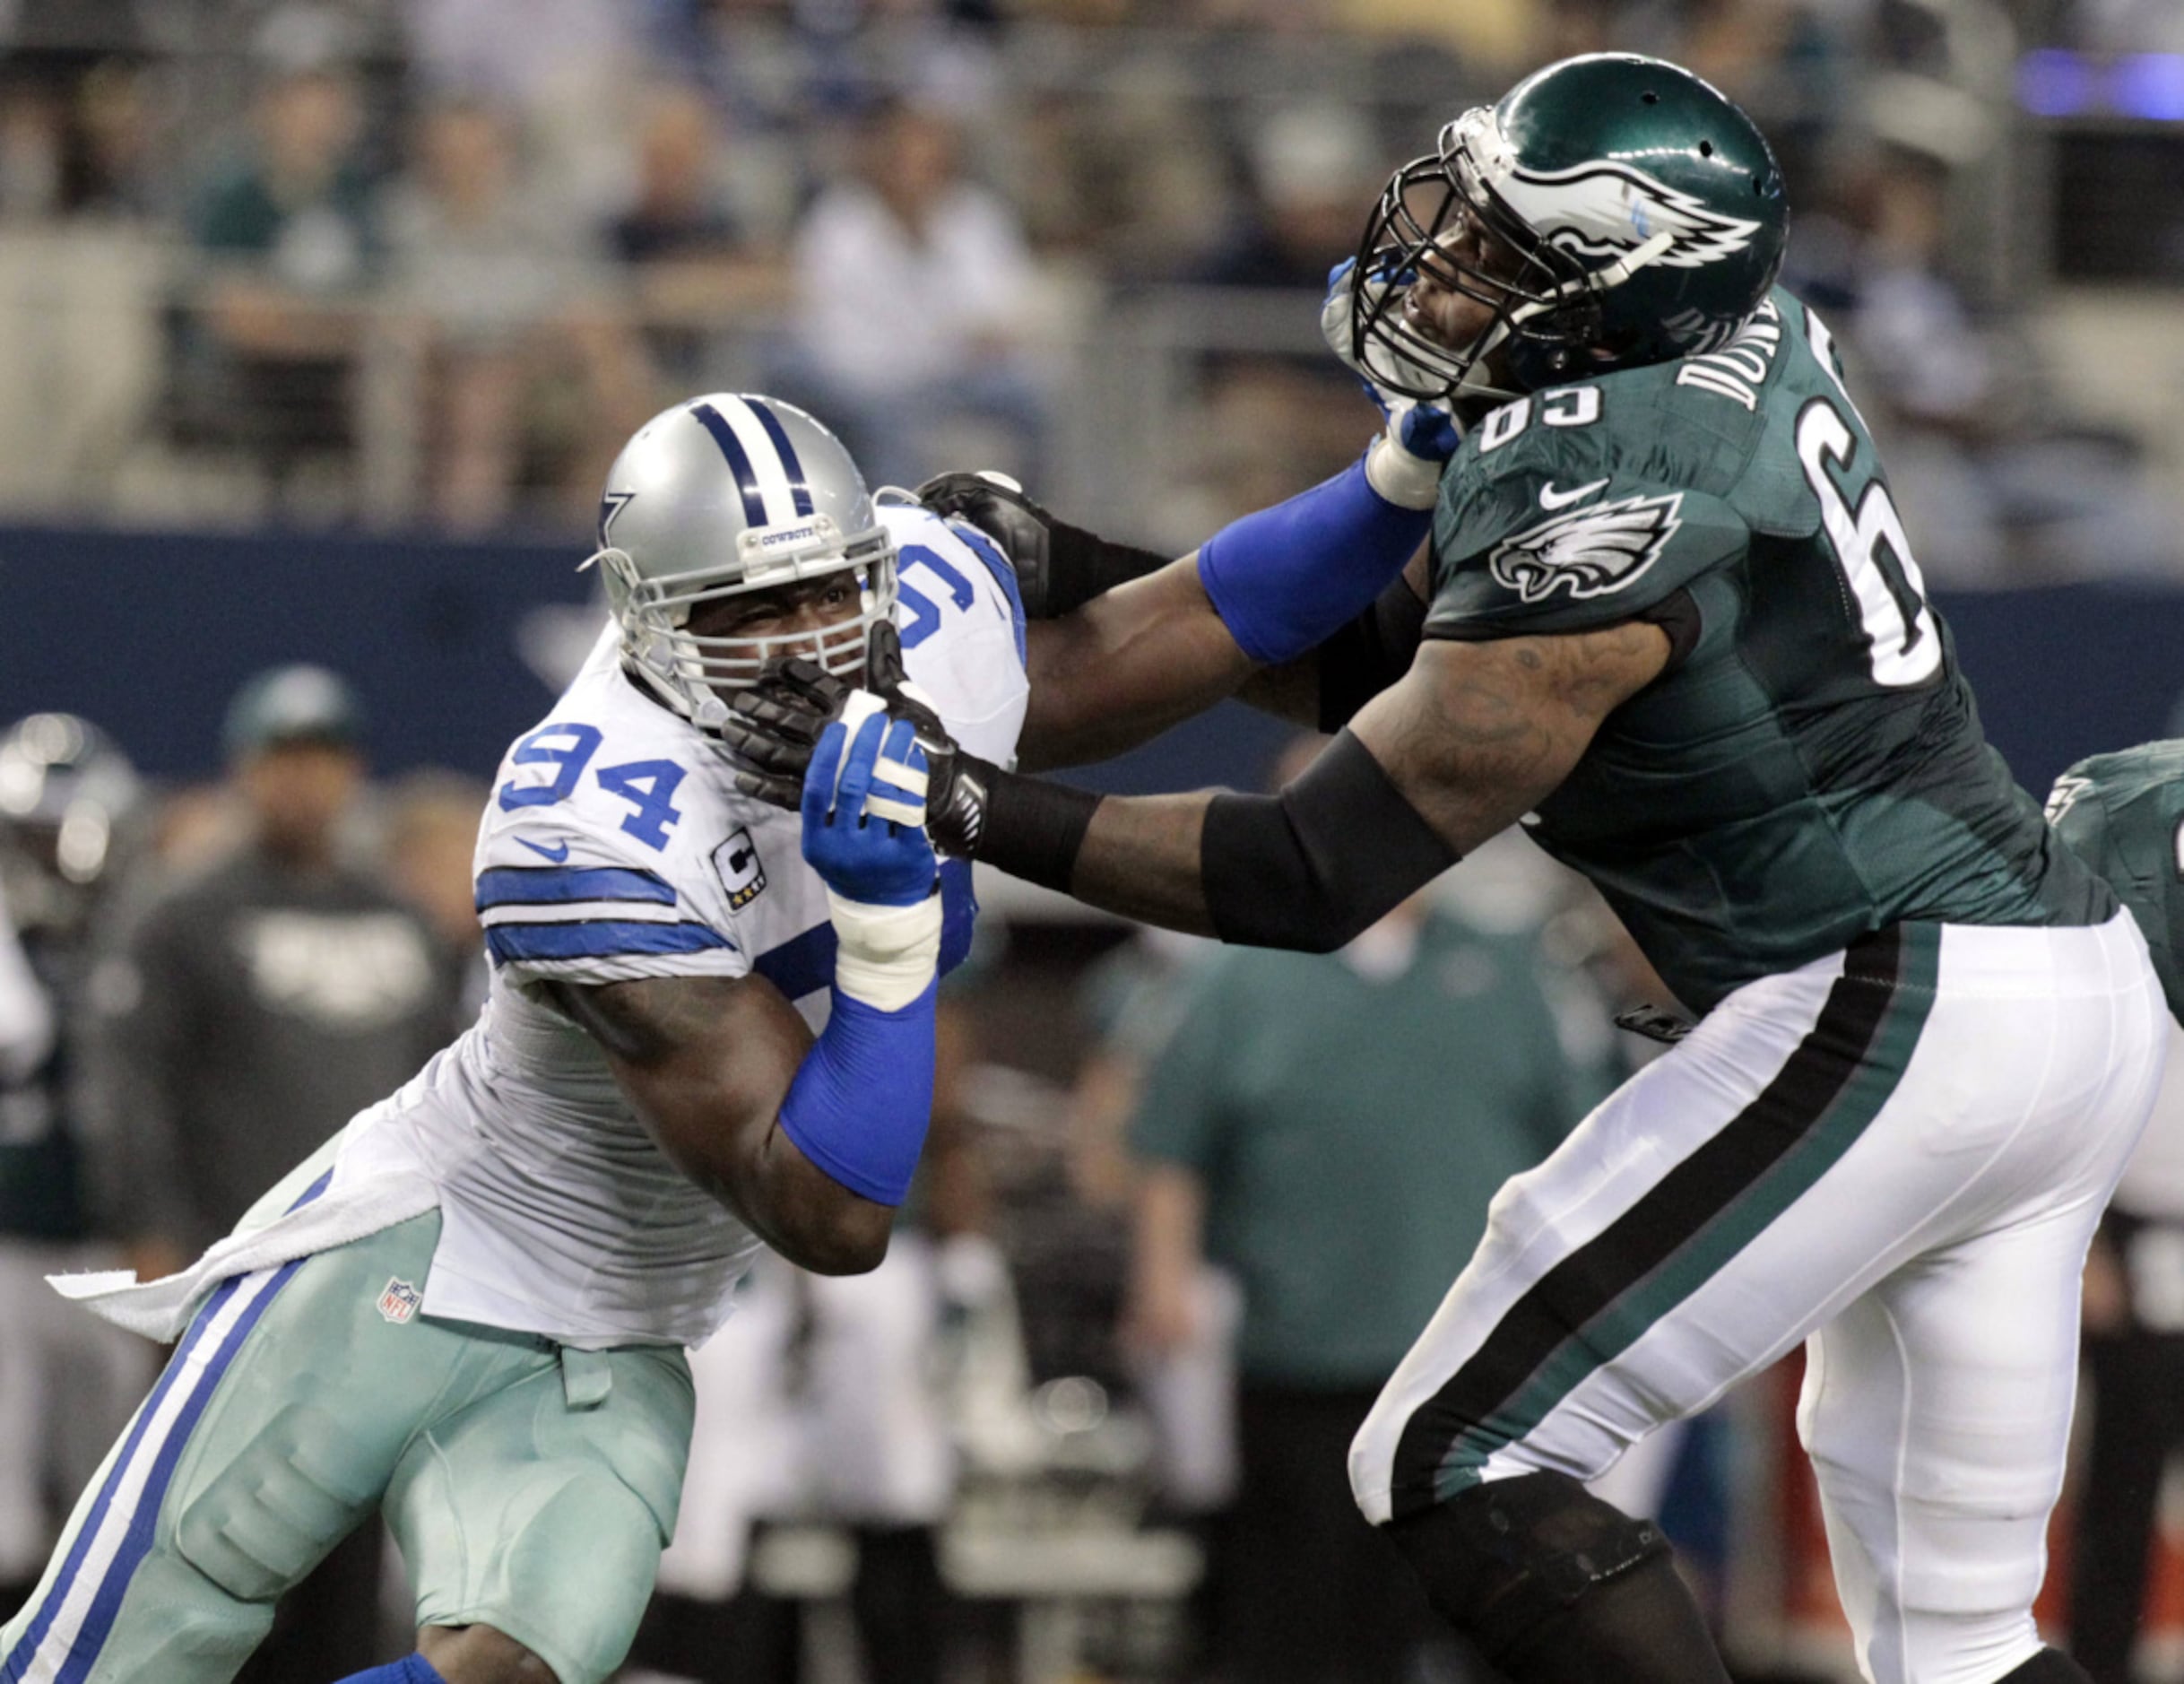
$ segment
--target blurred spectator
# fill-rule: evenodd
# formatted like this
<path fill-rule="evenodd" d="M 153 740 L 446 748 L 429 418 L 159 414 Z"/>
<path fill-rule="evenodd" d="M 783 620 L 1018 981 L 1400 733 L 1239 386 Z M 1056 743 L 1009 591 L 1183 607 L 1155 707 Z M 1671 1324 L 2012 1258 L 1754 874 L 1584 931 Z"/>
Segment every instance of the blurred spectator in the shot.
<path fill-rule="evenodd" d="M 126 941 L 128 971 L 101 980 L 98 1002 L 106 1013 L 100 1140 L 117 1150 L 115 1193 L 131 1237 L 164 1243 L 178 1263 L 222 1237 L 260 1193 L 361 1108 L 400 1085 L 452 1035 L 448 983 L 426 924 L 380 887 L 338 862 L 337 836 L 362 787 L 361 718 L 347 685 L 324 669 L 290 666 L 260 675 L 235 697 L 224 728 L 232 782 L 251 822 L 244 849 L 170 890 L 140 915 Z"/>
<path fill-rule="evenodd" d="M 273 69 L 253 104 L 250 135 L 241 152 L 220 164 L 195 195 L 187 231 L 206 265 L 203 286 L 185 299 L 178 329 L 174 422 L 183 440 L 239 447 L 256 458 L 279 485 L 312 453 L 346 447 L 353 437 L 353 380 L 364 292 L 374 278 L 377 242 L 362 145 L 362 108 L 350 71 L 340 63 L 314 60 Z"/>
<path fill-rule="evenodd" d="M 126 759 L 94 727 L 71 716 L 41 714 L 21 722 L 0 739 L 0 1621 L 25 1600 L 71 1505 L 152 1379 L 153 1349 L 58 1298 L 44 1281 L 50 1272 L 117 1267 L 122 1259 L 94 1239 L 94 1224 L 81 1186 L 70 1055 L 90 968 L 94 917 L 130 842 L 141 790 Z"/>
<path fill-rule="evenodd" d="M 1540 980 L 1541 952 L 1530 933 L 1489 935 L 1419 896 L 1333 957 L 1225 948 L 1208 959 L 1176 1006 L 1172 1036 L 1148 1072 L 1130 1138 L 1142 1166 L 1127 1333 L 1141 1350 L 1174 1350 L 1196 1334 L 1206 1260 L 1232 1271 L 1244 1293 L 1237 1341 L 1240 1487 L 1226 1567 L 1235 1676 L 1260 1684 L 1395 1681 L 1436 1628 L 1413 1578 L 1356 1510 L 1347 1479 L 1348 1445 L 1376 1395 L 1478 1243 L 1495 1189 L 1557 1146 L 1585 1108 Z"/>
<path fill-rule="evenodd" d="M 1097 91 L 1063 90 L 1032 102 L 1017 115 L 1011 135 L 1010 195 L 1040 251 L 1077 255 L 1113 282 L 1126 284 L 1189 275 L 1204 266 L 1226 234 L 1235 194 L 1213 131 L 1216 113 L 1191 84 L 1188 67 L 1149 49 L 1126 61 Z"/>
<path fill-rule="evenodd" d="M 102 965 L 95 995 L 101 1014 L 86 1080 L 116 1220 L 152 1272 L 158 1252 L 175 1268 L 227 1232 L 262 1192 L 360 1110 L 399 1087 L 454 1034 L 452 985 L 424 922 L 373 881 L 337 863 L 335 838 L 362 785 L 361 717 L 345 683 L 321 668 L 290 666 L 259 675 L 233 699 L 223 732 L 233 779 L 253 823 L 243 852 L 160 897 L 134 924 L 117 959 Z M 380 1531 L 357 1532 L 283 1602 L 272 1636 L 240 1676 L 253 1684 L 321 1684 L 377 1662 Z"/>
<path fill-rule="evenodd" d="M 466 99 L 447 99 L 428 109 L 417 123 L 414 169 L 389 196 L 386 221 L 393 288 L 427 347 L 427 451 L 429 506 L 444 524 L 465 530 L 507 522 L 522 484 L 541 482 L 588 503 L 603 462 L 654 407 L 652 386 L 641 349 L 608 297 L 602 250 L 573 218 L 555 213 L 534 195 L 521 164 L 516 127 L 502 108 Z"/>
<path fill-rule="evenodd" d="M 623 152 L 642 85 L 643 30 L 628 0 L 402 0 L 413 80 L 428 102 L 467 101 L 505 112 L 536 168 L 542 196 L 549 196 L 553 216 L 586 226 L 606 213 L 621 182 Z"/>
<path fill-rule="evenodd" d="M 736 326 L 749 311 L 776 308 L 787 295 L 780 262 L 745 241 L 725 191 L 721 120 L 698 91 L 689 85 L 667 84 L 650 92 L 637 138 L 637 179 L 630 200 L 609 226 L 609 238 L 615 255 L 628 266 L 653 360 L 668 384 L 680 389 L 703 389 L 707 384 L 706 352 L 709 330 Z"/>
<path fill-rule="evenodd" d="M 2098 1684 L 2134 1684 L 2133 1656 L 2145 1610 L 2149 1544 L 2168 1459 L 2184 1442 L 2184 1030 L 2172 1035 L 2169 1067 L 2145 1133 L 2124 1172 L 2087 1259 L 2084 1294 L 2084 1354 L 2093 1386 L 2092 1422 L 2070 1553 L 2070 1653 Z"/>
<path fill-rule="evenodd" d="M 1927 572 L 1936 584 L 1993 586 L 2101 574 L 2175 574 L 2184 563 L 2172 507 L 2154 490 L 2131 444 L 2054 412 L 2029 347 L 1978 320 L 1944 265 L 1948 229 L 1944 178 L 1938 168 L 1902 154 L 1872 161 L 1841 195 L 1863 221 L 1850 287 L 1856 301 L 1848 345 L 1860 362 L 1868 414 L 1890 455 L 1891 482 Z"/>
<path fill-rule="evenodd" d="M 384 852 L 391 887 L 432 927 L 446 956 L 446 968 L 461 975 L 455 1016 L 465 1025 L 483 1005 L 490 979 L 482 931 L 475 908 L 473 863 L 481 821 L 490 790 L 482 782 L 455 771 L 427 769 L 406 775 L 389 791 Z"/>
<path fill-rule="evenodd" d="M 1018 221 L 1004 201 L 959 173 L 958 132 L 952 118 L 918 106 L 890 103 L 866 118 L 859 137 L 857 173 L 820 194 L 796 237 L 793 256 L 799 368 L 788 379 L 810 390 L 810 406 L 831 418 L 873 483 L 912 483 L 952 461 L 978 459 L 1035 480 L 1042 412 L 1024 345 L 1036 306 L 1037 278 Z M 979 428 L 976 444 L 964 438 L 965 423 Z"/>
<path fill-rule="evenodd" d="M 1264 124 L 1254 137 L 1250 164 L 1255 195 L 1246 203 L 1245 221 L 1208 265 L 1201 278 L 1213 284 L 1254 287 L 1290 287 L 1322 294 L 1331 265 L 1354 254 L 1361 230 L 1360 208 L 1374 200 L 1386 174 L 1368 126 L 1351 107 L 1322 104 L 1287 107 Z"/>
<path fill-rule="evenodd" d="M 0 213 L 24 216 L 72 215 L 90 212 L 140 212 L 147 207 L 143 177 L 141 68 L 149 41 L 140 0 L 13 0 L 0 10 Z"/>

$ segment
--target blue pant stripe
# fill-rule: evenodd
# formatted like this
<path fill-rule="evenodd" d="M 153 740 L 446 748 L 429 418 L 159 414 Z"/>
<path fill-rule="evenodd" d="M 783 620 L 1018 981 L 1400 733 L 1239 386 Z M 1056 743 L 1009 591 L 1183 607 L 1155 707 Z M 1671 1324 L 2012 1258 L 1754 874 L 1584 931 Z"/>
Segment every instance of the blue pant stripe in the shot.
<path fill-rule="evenodd" d="M 0 1684 L 19 1684 L 74 1584 L 84 1558 L 91 1547 L 146 1431 L 207 1327 L 237 1289 L 239 1282 L 232 1279 L 222 1285 L 203 1308 L 152 1391 L 140 1409 L 91 1514 L 74 1541 L 61 1573 L 24 1636 L 0 1671 Z"/>
<path fill-rule="evenodd" d="M 211 1324 L 238 1289 L 245 1276 L 226 1280 L 200 1309 L 177 1351 L 139 1411 L 89 1517 L 79 1530 L 59 1575 L 18 1646 L 0 1662 L 0 1684 L 19 1684 L 66 1600 L 88 1553 L 97 1539 L 146 1432 Z M 208 1385 L 169 1442 L 170 1453 L 186 1436 L 212 1388 Z M 274 1284 L 241 1324 L 246 1331 L 300 1263 L 289 1263 Z M 313 1182 L 290 1208 L 292 1211 L 317 1199 L 330 1184 L 334 1173 L 330 1168 Z M 159 1504 L 150 1485 L 143 1497 L 150 1500 L 148 1510 L 141 1505 L 131 1531 L 155 1521 Z M 225 1365 L 236 1341 L 231 1338 L 214 1367 Z M 166 1472 L 154 1474 L 159 1494 L 163 1497 Z"/>
<path fill-rule="evenodd" d="M 88 1611 L 67 1661 L 56 1676 L 56 1684 L 82 1684 L 100 1653 L 135 1571 L 154 1541 L 159 1517 L 173 1471 L 196 1426 L 238 1351 L 268 1307 L 307 1260 L 300 1258 L 283 1266 L 253 1304 L 237 1319 L 208 1367 L 204 1381 L 177 1419 L 157 1458 L 123 1542 Z"/>

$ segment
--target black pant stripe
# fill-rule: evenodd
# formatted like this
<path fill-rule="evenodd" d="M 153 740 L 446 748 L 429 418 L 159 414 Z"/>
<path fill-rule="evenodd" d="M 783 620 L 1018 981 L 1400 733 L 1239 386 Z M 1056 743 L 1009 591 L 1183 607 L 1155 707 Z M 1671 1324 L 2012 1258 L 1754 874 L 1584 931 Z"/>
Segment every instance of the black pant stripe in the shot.
<path fill-rule="evenodd" d="M 1494 1417 L 1564 1341 L 1661 1264 L 1764 1175 L 1818 1121 L 1862 1063 L 1888 1011 L 1902 968 L 1903 934 L 1893 926 L 1854 943 L 1814 1026 L 1768 1086 L 1744 1109 L 1598 1236 L 1548 1271 L 1511 1307 L 1475 1354 L 1405 1423 L 1392 1469 L 1395 1515 L 1416 1513 L 1434 1502 L 1442 1463 L 1459 1435 Z"/>

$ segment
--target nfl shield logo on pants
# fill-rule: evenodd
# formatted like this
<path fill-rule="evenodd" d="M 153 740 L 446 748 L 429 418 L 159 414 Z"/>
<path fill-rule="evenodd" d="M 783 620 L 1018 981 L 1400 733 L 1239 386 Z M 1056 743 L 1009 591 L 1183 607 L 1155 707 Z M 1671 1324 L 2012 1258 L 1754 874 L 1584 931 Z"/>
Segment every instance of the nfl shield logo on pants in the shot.
<path fill-rule="evenodd" d="M 421 1305 L 421 1295 L 412 1284 L 398 1279 L 392 1279 L 377 1299 L 377 1308 L 383 1318 L 390 1324 L 399 1324 L 410 1323 Z"/>

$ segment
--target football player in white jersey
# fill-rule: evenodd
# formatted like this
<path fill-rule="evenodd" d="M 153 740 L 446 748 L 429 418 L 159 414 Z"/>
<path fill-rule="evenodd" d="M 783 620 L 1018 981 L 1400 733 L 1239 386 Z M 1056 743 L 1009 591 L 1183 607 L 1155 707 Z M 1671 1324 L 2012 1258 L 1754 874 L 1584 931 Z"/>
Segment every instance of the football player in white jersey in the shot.
<path fill-rule="evenodd" d="M 1226 694 L 1259 662 L 1312 647 L 1374 601 L 1425 535 L 1437 463 L 1455 443 L 1444 416 L 1404 412 L 1352 470 L 1224 534 L 1224 567 L 1187 559 L 1127 589 L 1096 594 L 1157 557 L 1044 554 L 1031 572 L 1048 611 L 1094 599 L 1062 621 L 1027 628 L 1016 573 L 989 539 L 898 494 L 874 501 L 839 442 L 802 411 L 766 398 L 718 394 L 677 404 L 639 430 L 609 473 L 597 548 L 614 620 L 569 690 L 505 759 L 477 847 L 477 902 L 496 968 L 481 1021 L 392 1098 L 361 1114 L 186 1272 L 146 1284 L 124 1272 L 56 1280 L 115 1323 L 181 1346 L 84 1496 L 32 1600 L 0 1633 L 0 1684 L 220 1684 L 265 1634 L 276 1598 L 377 1506 L 401 1543 L 418 1595 L 419 1651 L 348 1684 L 597 1684 L 622 1658 L 674 1524 L 691 1415 L 685 1346 L 707 1338 L 760 1244 L 821 1273 L 871 1269 L 912 1173 L 930 1110 L 935 972 L 966 949 L 972 912 L 966 867 L 938 867 L 922 829 L 925 773 L 908 729 L 862 691 L 799 760 L 802 811 L 784 814 L 737 791 L 729 700 L 785 657 L 838 688 L 910 681 L 958 741 L 1005 765 L 1027 716 L 1027 664 L 1047 675 L 1038 763 L 1090 758 Z M 1127 720 L 1103 692 L 1118 685 L 1134 698 Z"/>

